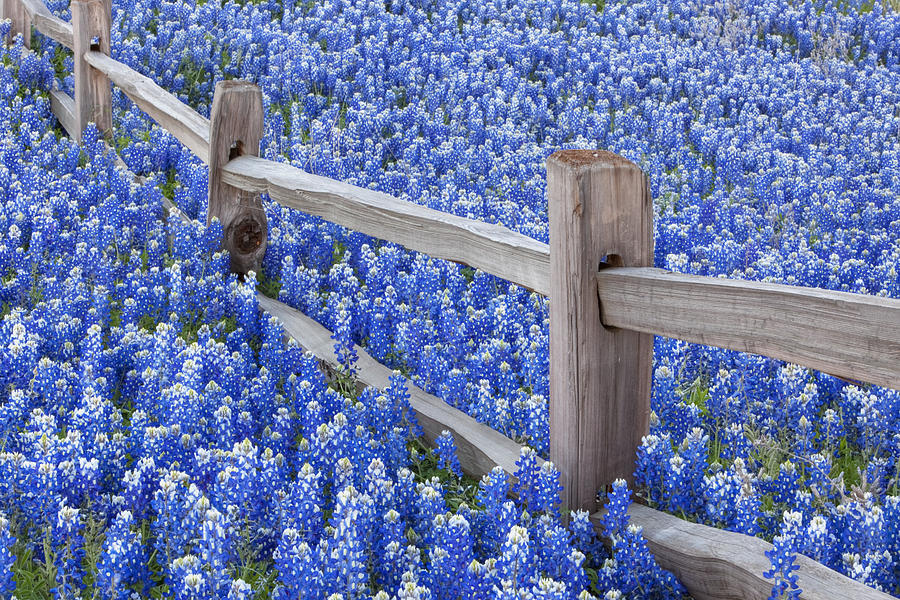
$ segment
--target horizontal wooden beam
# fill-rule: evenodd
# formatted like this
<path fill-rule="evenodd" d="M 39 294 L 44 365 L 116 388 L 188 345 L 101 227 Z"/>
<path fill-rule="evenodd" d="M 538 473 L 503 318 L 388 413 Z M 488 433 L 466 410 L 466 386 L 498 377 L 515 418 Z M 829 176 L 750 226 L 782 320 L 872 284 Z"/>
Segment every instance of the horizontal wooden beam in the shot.
<path fill-rule="evenodd" d="M 29 16 L 34 27 L 41 33 L 47 36 L 67 48 L 72 49 L 74 45 L 73 29 L 71 24 L 66 22 L 52 14 L 42 0 L 19 0 L 24 8 L 25 12 Z"/>
<path fill-rule="evenodd" d="M 601 316 L 604 325 L 681 339 L 687 341 L 762 355 L 802 365 L 837 376 L 900 389 L 900 300 L 842 292 L 777 284 L 679 274 L 659 269 L 619 267 L 600 270 L 597 277 Z"/>
<path fill-rule="evenodd" d="M 89 65 L 102 72 L 130 98 L 140 108 L 188 148 L 204 162 L 208 164 L 209 144 L 209 121 L 144 75 L 100 52 L 90 51 L 83 56 Z"/>
<path fill-rule="evenodd" d="M 497 464 L 512 476 L 516 469 L 515 463 L 520 454 L 520 445 L 484 424 L 479 423 L 472 417 L 410 383 L 409 388 L 410 397 L 409 401 L 428 442 L 433 444 L 435 439 L 444 430 L 450 430 L 458 447 L 458 456 L 464 471 L 477 478 L 490 472 Z M 288 335 L 296 340 L 302 347 L 333 368 L 337 368 L 339 363 L 334 352 L 334 341 L 329 330 L 299 311 L 279 301 L 257 294 L 259 307 L 279 319 Z M 388 386 L 393 371 L 378 362 L 361 348 L 357 346 L 356 377 L 362 384 L 382 389 Z"/>
<path fill-rule="evenodd" d="M 50 91 L 51 110 L 70 137 L 77 138 L 79 134 L 77 130 L 74 99 L 63 91 L 56 89 Z"/>
<path fill-rule="evenodd" d="M 223 166 L 223 182 L 246 191 L 268 194 L 274 201 L 374 237 L 399 244 L 409 249 L 474 267 L 545 295 L 549 294 L 550 268 L 548 245 L 499 225 L 485 223 L 449 214 L 399 199 L 383 193 L 310 174 L 290 165 L 242 155 Z"/>
<path fill-rule="evenodd" d="M 695 600 L 765 600 L 770 596 L 774 580 L 763 578 L 763 573 L 771 568 L 765 552 L 772 549 L 772 545 L 762 539 L 686 521 L 674 516 L 633 502 L 629 509 L 630 522 L 641 527 L 649 548 L 662 568 L 671 571 L 687 589 Z M 797 559 L 798 586 L 802 589 L 801 600 L 888 600 L 892 597 L 849 578 L 801 554 Z M 599 533 L 602 512 L 590 516 Z"/>

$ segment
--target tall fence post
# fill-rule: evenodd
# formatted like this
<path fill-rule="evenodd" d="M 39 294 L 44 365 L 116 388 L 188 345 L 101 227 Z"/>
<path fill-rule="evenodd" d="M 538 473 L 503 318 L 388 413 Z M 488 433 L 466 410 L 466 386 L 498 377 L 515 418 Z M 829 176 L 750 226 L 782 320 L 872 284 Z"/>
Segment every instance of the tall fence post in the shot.
<path fill-rule="evenodd" d="M 23 36 L 23 46 L 27 49 L 31 47 L 31 36 L 32 22 L 31 17 L 26 10 L 24 4 L 17 2 L 19 13 L 18 17 L 20 22 L 21 32 Z"/>
<path fill-rule="evenodd" d="M 105 74 L 90 66 L 84 58 L 85 52 L 96 51 L 110 55 L 111 4 L 111 0 L 72 0 L 71 5 L 73 36 L 74 74 L 74 94 L 77 137 L 80 142 L 84 131 L 89 122 L 94 122 L 99 131 L 106 134 L 112 134 L 111 83 Z"/>
<path fill-rule="evenodd" d="M 0 0 L 0 19 L 11 19 L 10 40 L 20 33 L 23 35 L 23 43 L 25 48 L 30 48 L 31 30 L 31 19 L 23 4 L 18 0 Z"/>
<path fill-rule="evenodd" d="M 646 334 L 603 327 L 595 276 L 604 261 L 615 266 L 653 266 L 652 202 L 647 177 L 635 163 L 606 151 L 566 150 L 555 153 L 547 161 L 551 263 L 550 298 L 550 456 L 562 474 L 565 507 L 594 510 L 597 492 L 619 477 L 632 481 L 636 448 L 649 426 L 651 371 L 653 337 Z"/>
<path fill-rule="evenodd" d="M 258 156 L 263 129 L 263 108 L 261 90 L 255 85 L 247 81 L 231 80 L 217 83 L 214 96 L 210 122 L 209 169 L 209 202 L 207 214 L 207 225 L 217 216 L 223 227 L 223 246 L 230 252 L 232 272 L 244 274 L 251 270 L 259 272 L 267 243 L 267 221 L 259 194 L 244 191 L 226 184 L 222 180 L 222 166 L 238 156 Z"/>

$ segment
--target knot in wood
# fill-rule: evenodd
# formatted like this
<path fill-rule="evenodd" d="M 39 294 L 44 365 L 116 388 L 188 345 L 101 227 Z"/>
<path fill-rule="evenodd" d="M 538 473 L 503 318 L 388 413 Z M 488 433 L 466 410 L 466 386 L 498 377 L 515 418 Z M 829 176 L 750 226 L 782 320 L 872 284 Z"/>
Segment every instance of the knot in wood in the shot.
<path fill-rule="evenodd" d="M 249 254 L 257 250 L 263 244 L 263 230 L 261 224 L 254 218 L 250 216 L 246 216 L 236 224 L 233 230 L 232 237 L 233 246 L 236 251 L 243 254 Z"/>

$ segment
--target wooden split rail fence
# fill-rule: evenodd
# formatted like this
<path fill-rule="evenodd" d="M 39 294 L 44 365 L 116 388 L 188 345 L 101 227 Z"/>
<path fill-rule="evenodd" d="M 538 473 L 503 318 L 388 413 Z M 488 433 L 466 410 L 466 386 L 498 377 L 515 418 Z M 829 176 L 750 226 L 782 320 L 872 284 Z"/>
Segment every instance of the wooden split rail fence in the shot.
<path fill-rule="evenodd" d="M 653 268 L 653 210 L 647 177 L 636 164 L 608 152 L 571 150 L 554 153 L 547 161 L 550 231 L 549 246 L 505 228 L 440 212 L 381 193 L 310 174 L 292 166 L 257 158 L 263 123 L 262 92 L 249 82 L 229 81 L 217 84 L 210 120 L 205 118 L 144 76 L 110 57 L 110 0 L 71 0 L 72 23 L 54 17 L 40 0 L 0 0 L 4 17 L 13 20 L 12 34 L 30 39 L 32 28 L 74 52 L 75 97 L 51 91 L 52 110 L 68 133 L 78 139 L 90 121 L 105 133 L 112 133 L 111 82 L 209 166 L 209 219 L 220 218 L 234 271 L 258 270 L 266 247 L 267 225 L 259 196 L 419 252 L 478 268 L 550 298 L 551 457 L 562 474 L 567 507 L 596 510 L 596 493 L 617 478 L 631 479 L 636 449 L 649 425 L 653 334 L 773 357 L 837 375 L 900 389 L 900 300 L 791 286 L 677 274 Z M 773 584 L 761 575 L 770 566 L 763 552 L 773 546 L 760 539 L 692 523 L 635 503 L 629 511 L 662 566 L 673 571 L 696 599 L 767 598 Z M 480 477 L 498 464 L 512 475 L 519 452 L 518 444 L 413 385 L 411 403 L 430 442 L 445 428 L 454 432 L 464 470 Z M 863 599 L 889 598 L 802 556 L 798 581 L 807 599 Z M 330 331 L 281 302 L 259 295 L 260 308 L 282 320 L 287 332 L 327 364 L 336 365 Z M 363 384 L 386 387 L 390 371 L 359 348 L 358 376 Z"/>

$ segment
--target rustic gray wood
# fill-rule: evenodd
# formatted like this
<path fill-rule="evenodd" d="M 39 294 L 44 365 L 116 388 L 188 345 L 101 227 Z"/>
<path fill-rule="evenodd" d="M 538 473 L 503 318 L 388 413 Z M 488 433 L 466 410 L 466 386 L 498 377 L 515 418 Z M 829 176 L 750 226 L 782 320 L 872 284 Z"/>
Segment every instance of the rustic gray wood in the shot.
<path fill-rule="evenodd" d="M 26 49 L 30 49 L 31 45 L 32 23 L 31 17 L 25 9 L 25 8 L 20 2 L 18 9 L 18 17 L 23 38 L 23 44 Z"/>
<path fill-rule="evenodd" d="M 54 40 L 69 49 L 73 49 L 74 45 L 73 29 L 71 24 L 60 19 L 51 13 L 42 0 L 5 0 L 13 2 L 20 2 L 26 14 L 31 20 L 36 30 Z"/>
<path fill-rule="evenodd" d="M 547 245 L 501 226 L 459 217 L 402 200 L 386 194 L 310 174 L 290 165 L 246 157 L 231 161 L 224 167 L 223 180 L 228 184 L 250 191 L 268 193 L 272 200 L 360 232 L 436 257 L 472 266 L 545 295 L 549 292 L 550 271 L 549 250 Z"/>
<path fill-rule="evenodd" d="M 632 523 L 641 526 L 649 547 L 662 567 L 674 573 L 685 586 L 695 600 L 766 600 L 771 592 L 773 580 L 764 578 L 762 574 L 771 567 L 764 553 L 772 548 L 772 544 L 758 538 L 685 521 L 669 514 L 638 504 L 632 504 L 628 511 Z M 802 589 L 801 600 L 889 600 L 891 596 L 868 587 L 801 555 L 798 559 L 798 585 Z M 599 533 L 602 512 L 590 516 Z"/>
<path fill-rule="evenodd" d="M 596 277 L 603 324 L 608 326 L 662 335 L 714 346 L 769 356 L 854 380 L 900 389 L 900 300 L 803 287 L 679 274 L 659 269 L 603 269 Z"/>
<path fill-rule="evenodd" d="M 216 86 L 210 121 L 209 182 L 207 224 L 217 217 L 223 226 L 223 245 L 230 253 L 231 267 L 234 272 L 244 274 L 250 271 L 260 271 L 267 244 L 268 223 L 259 193 L 235 187 L 224 182 L 222 176 L 222 167 L 232 159 L 241 156 L 258 156 L 259 146 L 263 131 L 263 111 L 261 90 L 249 81 L 219 81 Z"/>
<path fill-rule="evenodd" d="M 410 383 L 410 404 L 430 444 L 444 430 L 451 430 L 458 447 L 458 455 L 464 471 L 476 478 L 490 472 L 497 464 L 512 476 L 516 470 L 515 463 L 519 456 L 520 445 L 441 400 Z M 339 363 L 334 351 L 334 343 L 330 331 L 309 317 L 285 304 L 262 295 L 257 295 L 260 308 L 279 319 L 288 334 L 298 342 L 302 347 L 333 368 L 338 368 Z M 364 385 L 383 389 L 388 386 L 392 371 L 378 362 L 361 348 L 357 346 L 358 359 L 356 364 L 357 378 Z"/>
<path fill-rule="evenodd" d="M 571 150 L 556 152 L 547 160 L 551 254 L 550 336 L 550 457 L 561 472 L 566 506 L 593 510 L 597 492 L 617 478 L 632 479 L 636 449 L 649 427 L 652 337 L 641 333 L 603 328 L 599 318 L 599 303 L 594 292 L 594 278 L 603 258 L 610 254 L 610 261 L 635 266 L 652 265 L 653 256 L 652 205 L 647 177 L 635 163 L 605 151 Z"/>
<path fill-rule="evenodd" d="M 70 137 L 77 138 L 78 133 L 74 99 L 64 92 L 58 89 L 54 89 L 50 91 L 51 109 L 62 127 L 66 130 Z"/>
<path fill-rule="evenodd" d="M 187 147 L 205 163 L 209 163 L 209 121 L 144 75 L 104 54 L 97 52 L 89 52 L 83 56 L 91 66 L 103 73 L 115 84 L 140 108 Z"/>
<path fill-rule="evenodd" d="M 84 129 L 92 121 L 101 133 L 112 135 L 112 113 L 110 81 L 104 73 L 92 67 L 85 59 L 85 53 L 92 52 L 108 56 L 110 51 L 111 0 L 72 0 L 71 4 L 73 36 L 74 72 L 75 83 L 74 88 L 75 111 L 77 132 L 76 137 L 80 142 Z M 95 38 L 98 43 L 92 43 Z"/>
<path fill-rule="evenodd" d="M 31 33 L 32 21 L 30 16 L 21 3 L 17 3 L 16 8 L 16 33 L 21 33 L 23 37 L 23 47 L 30 50 L 31 44 Z"/>

